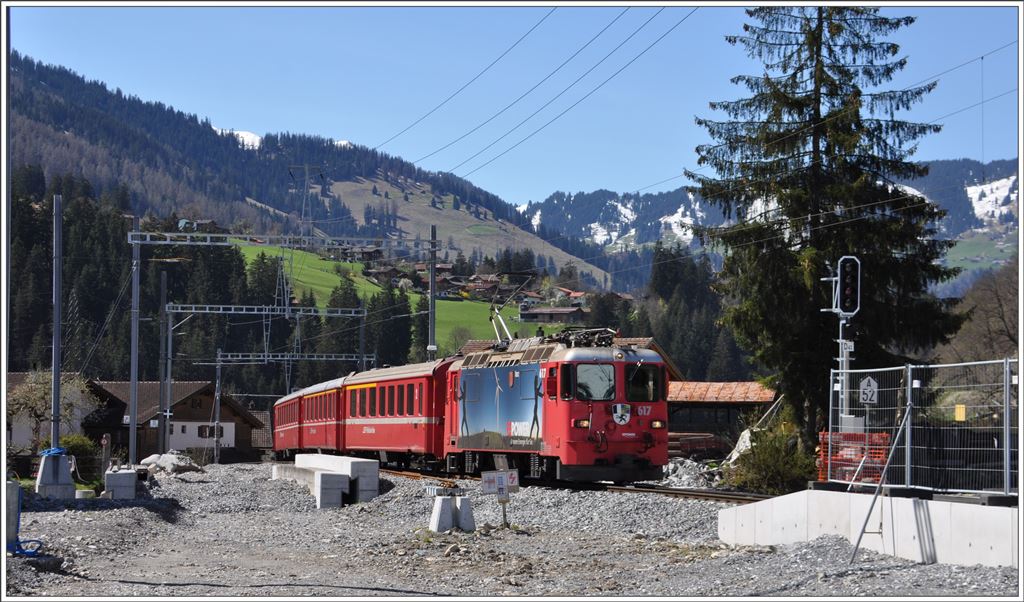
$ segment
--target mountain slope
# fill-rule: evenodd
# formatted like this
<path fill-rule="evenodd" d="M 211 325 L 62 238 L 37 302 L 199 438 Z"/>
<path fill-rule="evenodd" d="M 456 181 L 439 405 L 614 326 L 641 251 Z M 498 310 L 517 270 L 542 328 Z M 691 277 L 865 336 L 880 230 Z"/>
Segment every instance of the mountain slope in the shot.
<path fill-rule="evenodd" d="M 269 134 L 259 138 L 217 129 L 209 122 L 159 103 L 146 102 L 82 77 L 65 68 L 43 65 L 12 51 L 9 65 L 11 141 L 9 147 L 11 165 L 39 164 L 48 175 L 70 173 L 89 179 L 100 192 L 122 183 L 129 187 L 135 211 L 213 219 L 222 225 L 253 232 L 296 231 L 301 217 L 313 220 L 319 232 L 333 236 L 429 237 L 418 214 L 404 215 L 403 196 L 374 206 L 376 219 L 359 219 L 368 202 L 361 202 L 363 188 L 369 197 L 376 185 L 381 195 L 412 182 L 419 184 L 418 194 L 447 201 L 429 220 L 439 226 L 439 235 L 464 241 L 466 256 L 474 250 L 492 256 L 500 245 L 528 249 L 552 259 L 559 267 L 571 260 L 597 284 L 607 276 L 596 266 L 576 258 L 540 240 L 516 209 L 496 196 L 450 174 L 422 171 L 406 161 L 347 142 L 294 134 Z M 303 190 L 301 175 L 290 168 L 310 164 L 311 189 Z M 453 209 L 457 197 L 461 210 L 472 210 L 474 224 Z M 404 221 L 416 229 L 397 227 Z M 346 196 L 355 204 L 348 208 Z"/>

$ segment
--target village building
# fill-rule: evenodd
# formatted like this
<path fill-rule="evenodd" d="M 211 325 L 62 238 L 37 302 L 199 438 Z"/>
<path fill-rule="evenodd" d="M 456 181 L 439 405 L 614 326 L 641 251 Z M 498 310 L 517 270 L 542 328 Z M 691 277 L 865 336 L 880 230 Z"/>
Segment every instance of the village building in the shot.
<path fill-rule="evenodd" d="M 212 452 L 216 439 L 214 428 L 215 398 L 215 383 L 208 381 L 174 381 L 171 388 L 171 421 L 169 449 L 207 448 Z M 131 382 L 125 381 L 92 381 L 102 402 L 102 407 L 83 419 L 82 428 L 86 434 L 96 440 L 109 432 L 114 447 L 128 447 L 130 414 L 128 406 Z M 222 460 L 245 459 L 257 456 L 252 441 L 252 431 L 264 428 L 264 423 L 258 419 L 229 394 L 222 393 L 220 412 L 221 435 L 220 442 Z M 137 439 L 137 455 L 140 459 L 159 451 L 160 381 L 139 381 L 137 391 L 136 433 Z"/>

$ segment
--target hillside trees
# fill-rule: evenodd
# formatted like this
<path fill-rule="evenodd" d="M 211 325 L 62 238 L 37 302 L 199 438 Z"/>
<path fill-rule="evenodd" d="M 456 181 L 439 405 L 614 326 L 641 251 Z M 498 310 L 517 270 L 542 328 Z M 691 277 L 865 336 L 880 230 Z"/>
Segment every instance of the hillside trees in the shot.
<path fill-rule="evenodd" d="M 858 255 L 862 265 L 862 306 L 855 319 L 863 334 L 857 344 L 857 367 L 901 364 L 914 352 L 942 341 L 957 328 L 961 319 L 950 311 L 951 302 L 929 296 L 928 287 L 956 274 L 936 262 L 953 243 L 932 239 L 943 210 L 892 185 L 893 179 L 919 177 L 926 169 L 907 161 L 920 137 L 939 130 L 939 126 L 897 120 L 893 115 L 919 101 L 934 87 L 934 83 L 905 90 L 880 90 L 906 63 L 896 44 L 883 40 L 885 35 L 914 22 L 913 18 L 886 18 L 869 8 L 832 6 L 778 7 L 747 10 L 753 22 L 744 25 L 744 34 L 725 38 L 765 65 L 763 74 L 735 76 L 732 81 L 745 87 L 751 95 L 737 100 L 710 103 L 711 109 L 725 114 L 725 120 L 697 119 L 716 143 L 697 146 L 700 164 L 713 168 L 714 176 L 688 172 L 701 196 L 741 222 L 700 232 L 705 243 L 722 245 L 726 252 L 720 289 L 731 302 L 723 318 L 758 362 L 774 373 L 775 384 L 795 406 L 807 441 L 812 440 L 828 402 L 828 370 L 834 367 L 836 316 L 818 311 L 831 305 L 829 285 L 819 281 L 842 255 Z"/>
<path fill-rule="evenodd" d="M 998 359 L 1015 356 L 1019 348 L 1019 323 L 1018 319 L 1019 285 L 1019 257 L 1015 256 L 1011 262 L 994 272 L 987 272 L 979 277 L 960 302 L 959 308 L 970 316 L 960 330 L 939 351 L 939 359 L 946 363 L 955 363 Z"/>

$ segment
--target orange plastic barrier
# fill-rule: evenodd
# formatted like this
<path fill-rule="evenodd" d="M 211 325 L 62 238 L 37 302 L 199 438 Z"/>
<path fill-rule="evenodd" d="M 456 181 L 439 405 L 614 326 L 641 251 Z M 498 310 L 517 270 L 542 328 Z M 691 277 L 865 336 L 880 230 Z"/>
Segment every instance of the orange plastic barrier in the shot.
<path fill-rule="evenodd" d="M 826 481 L 829 477 L 829 466 L 831 466 L 831 479 L 841 481 L 853 481 L 856 476 L 857 481 L 878 483 L 888 455 L 891 436 L 887 433 L 854 433 L 840 432 L 836 433 L 820 432 L 819 436 L 818 471 L 818 481 Z M 860 473 L 856 472 L 860 465 Z"/>

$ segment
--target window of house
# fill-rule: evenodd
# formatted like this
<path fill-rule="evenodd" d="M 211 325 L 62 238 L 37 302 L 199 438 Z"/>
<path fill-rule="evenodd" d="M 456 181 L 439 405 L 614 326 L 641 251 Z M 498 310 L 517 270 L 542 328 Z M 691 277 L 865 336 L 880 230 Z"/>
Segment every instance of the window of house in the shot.
<path fill-rule="evenodd" d="M 186 425 L 181 425 L 181 434 L 185 434 L 186 430 Z"/>
<path fill-rule="evenodd" d="M 202 405 L 202 400 L 199 398 L 193 398 L 191 401 L 191 408 L 196 409 L 201 409 Z"/>

